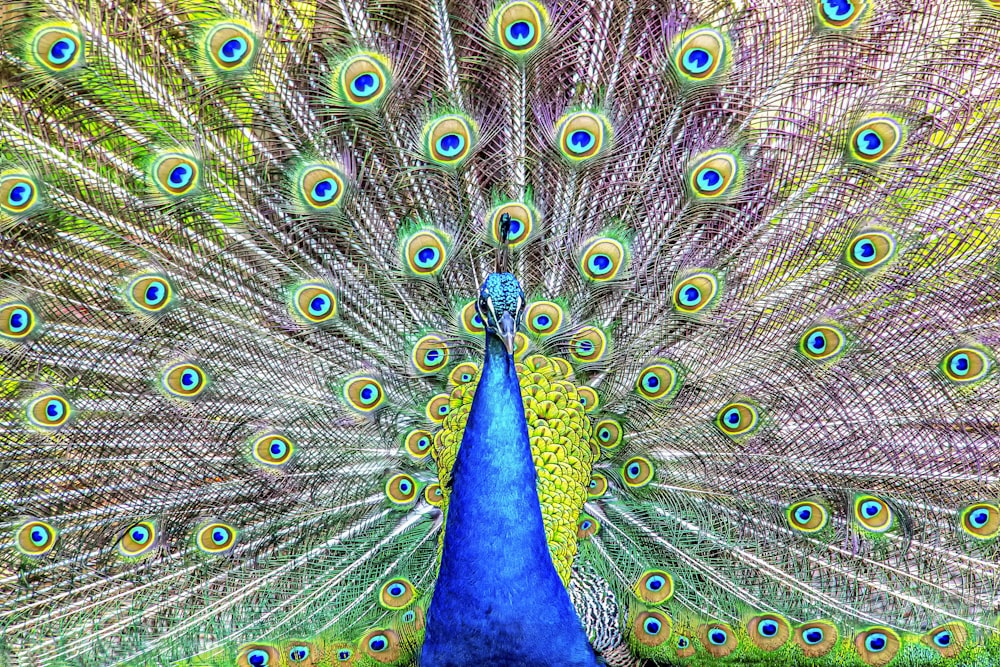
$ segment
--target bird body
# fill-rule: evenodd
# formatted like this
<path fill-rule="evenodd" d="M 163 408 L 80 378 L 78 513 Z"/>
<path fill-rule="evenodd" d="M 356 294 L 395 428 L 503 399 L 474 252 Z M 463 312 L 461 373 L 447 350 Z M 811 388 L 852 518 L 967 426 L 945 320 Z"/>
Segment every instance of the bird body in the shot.
<path fill-rule="evenodd" d="M 853 0 L 846 2 L 432 0 L 394 3 L 263 0 L 13 0 L 0 8 L 0 661 L 14 665 L 347 666 L 409 665 L 979 667 L 1000 664 L 998 537 L 1000 533 L 1000 400 L 995 351 L 1000 344 L 1000 105 L 1000 7 L 984 0 Z"/>

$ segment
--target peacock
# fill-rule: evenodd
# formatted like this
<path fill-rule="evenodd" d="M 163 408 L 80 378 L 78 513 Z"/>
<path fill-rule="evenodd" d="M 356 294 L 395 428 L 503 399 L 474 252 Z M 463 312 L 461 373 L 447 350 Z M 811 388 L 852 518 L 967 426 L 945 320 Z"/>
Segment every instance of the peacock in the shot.
<path fill-rule="evenodd" d="M 458 667 L 737 666 L 902 667 L 1000 666 L 1000 101 L 1000 2 L 979 0 L 5 0 L 0 18 L 0 665 L 20 666 Z"/>

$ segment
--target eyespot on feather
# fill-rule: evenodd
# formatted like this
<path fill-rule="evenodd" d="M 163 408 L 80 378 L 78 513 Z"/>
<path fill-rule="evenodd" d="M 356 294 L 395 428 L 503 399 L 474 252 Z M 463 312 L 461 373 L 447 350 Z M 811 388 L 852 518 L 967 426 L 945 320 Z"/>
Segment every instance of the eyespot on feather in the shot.
<path fill-rule="evenodd" d="M 156 313 L 161 312 L 170 305 L 173 299 L 173 287 L 167 279 L 157 274 L 142 274 L 131 279 L 127 291 L 127 301 L 137 312 L 146 313 Z"/>
<path fill-rule="evenodd" d="M 31 61 L 50 73 L 60 73 L 68 71 L 78 66 L 82 63 L 84 51 L 84 41 L 82 35 L 76 27 L 69 24 L 55 23 L 48 23 L 38 27 L 33 34 L 29 51 Z"/>
<path fill-rule="evenodd" d="M 469 362 L 463 362 L 455 367 L 449 375 L 449 384 L 456 386 L 466 384 L 473 381 L 479 373 L 479 369 L 476 364 Z"/>
<path fill-rule="evenodd" d="M 863 494 L 857 496 L 854 501 L 854 516 L 858 524 L 868 531 L 875 533 L 883 533 L 889 530 L 893 525 L 894 517 L 892 510 L 885 501 L 872 495 Z"/>
<path fill-rule="evenodd" d="M 647 570 L 640 577 L 633 590 L 636 596 L 645 603 L 653 605 L 658 605 L 669 600 L 673 596 L 674 586 L 672 575 L 662 570 Z"/>
<path fill-rule="evenodd" d="M 403 257 L 405 265 L 410 271 L 418 276 L 430 276 L 439 273 L 445 263 L 447 255 L 447 249 L 441 236 L 435 231 L 428 229 L 423 229 L 409 236 L 404 243 Z"/>
<path fill-rule="evenodd" d="M 532 334 L 541 337 L 549 336 L 558 332 L 562 324 L 563 318 L 563 310 L 557 303 L 549 301 L 540 301 L 529 304 L 525 316 L 525 325 Z"/>
<path fill-rule="evenodd" d="M 790 527 L 797 531 L 805 533 L 816 533 L 826 527 L 830 515 L 824 506 L 814 501 L 805 500 L 793 503 L 786 509 L 786 514 Z"/>
<path fill-rule="evenodd" d="M 639 371 L 635 386 L 637 394 L 648 402 L 656 404 L 666 402 L 675 396 L 680 387 L 679 376 L 676 368 L 671 364 L 663 362 L 648 365 Z"/>
<path fill-rule="evenodd" d="M 769 652 L 779 649 L 787 643 L 791 635 L 791 627 L 785 618 L 777 614 L 767 613 L 751 618 L 746 625 L 747 634 L 751 642 L 762 651 Z"/>
<path fill-rule="evenodd" d="M 806 331 L 800 339 L 798 349 L 803 356 L 814 361 L 829 361 L 839 356 L 845 349 L 846 337 L 842 330 L 835 326 L 827 324 L 812 327 Z"/>
<path fill-rule="evenodd" d="M 601 448 L 605 450 L 612 450 L 618 447 L 621 443 L 623 439 L 623 430 L 621 424 L 617 421 L 613 419 L 603 419 L 594 426 L 593 433 Z"/>
<path fill-rule="evenodd" d="M 376 409 L 384 402 L 384 392 L 380 383 L 374 377 L 362 375 L 349 380 L 344 387 L 344 398 L 349 406 L 360 413 L 369 413 Z"/>
<path fill-rule="evenodd" d="M 698 628 L 699 638 L 704 648 L 715 658 L 721 658 L 726 656 L 733 652 L 737 647 L 738 641 L 736 634 L 730 626 L 726 624 L 717 622 L 702 625 Z"/>
<path fill-rule="evenodd" d="M 269 468 L 281 468 L 291 460 L 295 448 L 293 443 L 288 437 L 275 433 L 271 433 L 258 438 L 253 442 L 251 450 L 253 459 L 258 463 Z"/>
<path fill-rule="evenodd" d="M 58 533 L 52 525 L 46 522 L 38 520 L 33 520 L 20 525 L 15 532 L 15 546 L 21 554 L 30 557 L 39 557 L 51 552 L 56 543 Z"/>
<path fill-rule="evenodd" d="M 687 658 L 695 655 L 696 650 L 689 637 L 685 635 L 678 635 L 674 642 L 675 654 L 680 658 Z"/>
<path fill-rule="evenodd" d="M 833 623 L 821 620 L 816 620 L 802 624 L 795 629 L 793 640 L 799 647 L 804 655 L 809 658 L 819 658 L 830 652 L 836 644 L 839 636 L 837 628 Z"/>
<path fill-rule="evenodd" d="M 523 57 L 533 52 L 544 40 L 547 30 L 548 17 L 544 7 L 538 3 L 522 0 L 502 4 L 494 12 L 491 19 L 494 41 L 506 52 L 516 57 Z"/>
<path fill-rule="evenodd" d="M 38 182 L 28 174 L 16 171 L 5 171 L 0 174 L 0 211 L 9 217 L 17 219 L 29 215 L 40 203 Z"/>
<path fill-rule="evenodd" d="M 237 654 L 237 665 L 240 667 L 280 667 L 281 663 L 280 656 L 277 648 L 268 644 L 258 643 L 241 646 Z"/>
<path fill-rule="evenodd" d="M 450 412 L 450 407 L 451 399 L 450 394 L 444 393 L 436 395 L 430 399 L 425 409 L 425 414 L 431 421 L 439 424 L 442 423 Z"/>
<path fill-rule="evenodd" d="M 630 459 L 623 464 L 621 471 L 623 480 L 626 485 L 631 488 L 640 488 L 646 485 L 653 479 L 654 471 L 652 463 L 648 458 L 637 456 Z"/>
<path fill-rule="evenodd" d="M 457 114 L 447 114 L 431 120 L 424 128 L 423 141 L 427 158 L 434 163 L 448 167 L 457 167 L 468 157 L 477 139 L 477 128 L 470 118 Z"/>
<path fill-rule="evenodd" d="M 970 633 L 963 623 L 956 622 L 945 624 L 937 627 L 924 634 L 921 641 L 935 651 L 943 658 L 948 659 L 957 657 L 961 653 Z"/>
<path fill-rule="evenodd" d="M 175 152 L 167 152 L 159 155 L 154 162 L 151 173 L 154 183 L 159 191 L 163 194 L 174 198 L 184 196 L 193 193 L 199 184 L 200 174 L 200 165 L 190 156 Z"/>
<path fill-rule="evenodd" d="M 380 102 L 388 91 L 391 85 L 391 71 L 388 59 L 383 55 L 372 52 L 364 52 L 347 58 L 339 67 L 337 78 L 341 97 L 349 104 L 353 106 L 373 106 Z"/>
<path fill-rule="evenodd" d="M 677 283 L 673 290 L 673 304 L 675 309 L 684 313 L 693 314 L 701 312 L 713 305 L 719 293 L 719 280 L 710 272 L 695 272 Z"/>
<path fill-rule="evenodd" d="M 418 460 L 423 460 L 430 454 L 433 443 L 433 437 L 428 431 L 420 429 L 413 429 L 405 437 L 404 442 L 407 453 L 412 457 Z"/>
<path fill-rule="evenodd" d="M 591 363 L 601 360 L 605 353 L 607 345 L 607 339 L 603 331 L 593 326 L 586 326 L 579 329 L 572 337 L 569 344 L 570 355 L 578 364 Z"/>
<path fill-rule="evenodd" d="M 463 307 L 461 313 L 461 318 L 463 329 L 467 334 L 476 335 L 484 333 L 485 329 L 483 321 L 476 308 L 476 302 L 474 299 Z"/>
<path fill-rule="evenodd" d="M 209 28 L 205 34 L 204 47 L 208 62 L 217 72 L 230 73 L 246 69 L 252 62 L 257 49 L 256 38 L 247 26 L 229 21 L 222 21 Z"/>
<path fill-rule="evenodd" d="M 297 185 L 297 196 L 303 207 L 307 211 L 321 212 L 335 208 L 342 202 L 346 189 L 346 178 L 342 169 L 336 165 L 324 163 L 312 163 L 303 166 L 298 172 Z"/>
<path fill-rule="evenodd" d="M 386 629 L 374 629 L 365 634 L 359 643 L 360 651 L 373 660 L 383 664 L 396 662 L 401 656 L 401 650 L 399 637 L 395 631 Z"/>
<path fill-rule="evenodd" d="M 0 337 L 16 341 L 25 339 L 36 329 L 37 319 L 34 310 L 26 304 L 21 302 L 8 302 L 0 306 Z"/>
<path fill-rule="evenodd" d="M 296 640 L 285 644 L 284 649 L 284 654 L 287 658 L 289 664 L 301 667 L 318 667 L 322 656 L 319 647 L 307 641 Z"/>
<path fill-rule="evenodd" d="M 386 608 L 396 610 L 403 609 L 409 606 L 414 600 L 417 594 L 416 590 L 411 582 L 404 578 L 395 578 L 385 583 L 380 590 L 379 597 L 380 605 Z"/>
<path fill-rule="evenodd" d="M 669 618 L 664 614 L 658 611 L 646 610 L 637 614 L 632 624 L 632 633 L 636 641 L 645 646 L 654 647 L 661 645 L 671 636 L 671 623 Z"/>
<path fill-rule="evenodd" d="M 581 514 L 577 522 L 577 539 L 580 540 L 588 539 L 598 533 L 600 529 L 600 523 L 593 517 L 586 514 Z"/>
<path fill-rule="evenodd" d="M 737 401 L 725 405 L 719 412 L 715 421 L 716 425 L 723 434 L 732 438 L 741 438 L 751 435 L 759 426 L 760 420 L 757 408 L 752 404 L 742 401 Z"/>
<path fill-rule="evenodd" d="M 490 216 L 493 243 L 499 244 L 503 242 L 501 238 L 501 218 L 505 214 L 510 217 L 507 238 L 507 243 L 512 250 L 527 241 L 533 232 L 537 218 L 537 213 L 528 205 L 518 202 L 510 202 L 494 208 Z"/>
<path fill-rule="evenodd" d="M 968 506 L 962 510 L 959 516 L 959 525 L 965 533 L 979 540 L 995 539 L 1000 532 L 1000 506 L 992 503 L 980 502 Z"/>
<path fill-rule="evenodd" d="M 624 246 L 618 240 L 608 237 L 590 239 L 585 245 L 580 257 L 579 266 L 581 273 L 585 279 L 595 282 L 601 282 L 614 279 L 626 262 L 626 255 Z"/>
<path fill-rule="evenodd" d="M 411 476 L 404 473 L 399 473 L 394 475 L 386 482 L 385 489 L 386 497 L 393 503 L 399 505 L 408 504 L 412 502 L 417 498 L 418 490 L 416 482 Z"/>
<path fill-rule="evenodd" d="M 32 425 L 42 430 L 51 431 L 58 429 L 68 422 L 72 414 L 71 404 L 64 397 L 51 393 L 46 393 L 34 398 L 27 407 L 27 418 Z"/>
<path fill-rule="evenodd" d="M 710 28 L 702 28 L 690 31 L 681 38 L 675 50 L 673 61 L 677 71 L 683 81 L 696 82 L 706 82 L 722 70 L 728 56 L 725 37 L 719 32 Z"/>
<path fill-rule="evenodd" d="M 431 505 L 435 507 L 440 507 L 443 503 L 444 497 L 442 488 L 440 484 L 436 483 L 427 486 L 424 490 L 424 499 Z"/>
<path fill-rule="evenodd" d="M 576 163 L 584 162 L 598 155 L 602 150 L 610 137 L 610 125 L 605 115 L 584 111 L 580 111 L 564 115 L 557 124 L 558 145 L 561 153 L 567 160 Z"/>
<path fill-rule="evenodd" d="M 726 152 L 716 152 L 704 156 L 693 165 L 690 171 L 689 186 L 693 195 L 701 199 L 716 199 L 729 194 L 739 173 L 739 162 L 733 154 Z"/>
<path fill-rule="evenodd" d="M 816 0 L 817 16 L 821 26 L 834 29 L 845 29 L 855 25 L 867 8 L 867 0 Z"/>
<path fill-rule="evenodd" d="M 198 366 L 191 363 L 180 363 L 167 368 L 162 375 L 161 386 L 172 396 L 184 399 L 191 399 L 199 395 L 204 390 L 208 383 L 206 373 Z"/>
<path fill-rule="evenodd" d="M 291 305 L 293 314 L 299 319 L 309 324 L 320 324 L 335 318 L 337 311 L 337 300 L 332 290 L 326 285 L 319 283 L 309 283 L 299 286 L 294 292 Z"/>
<path fill-rule="evenodd" d="M 588 483 L 587 494 L 588 499 L 596 499 L 604 496 L 608 488 L 608 483 L 606 478 L 603 474 L 597 473 L 592 473 L 590 482 Z"/>
<path fill-rule="evenodd" d="M 946 379 L 957 384 L 972 384 L 984 379 L 991 369 L 991 359 L 981 351 L 973 347 L 959 347 L 946 354 L 942 360 L 939 369 Z"/>
<path fill-rule="evenodd" d="M 424 375 L 432 375 L 442 370 L 447 366 L 449 358 L 449 348 L 440 336 L 431 334 L 423 337 L 416 342 L 411 353 L 411 363 L 418 373 Z"/>
<path fill-rule="evenodd" d="M 894 237 L 887 232 L 877 230 L 862 233 L 854 237 L 848 245 L 845 255 L 845 261 L 849 266 L 862 271 L 870 271 L 883 265 L 895 255 L 896 243 Z"/>
<path fill-rule="evenodd" d="M 154 524 L 149 521 L 142 521 L 128 528 L 118 541 L 117 548 L 119 554 L 127 559 L 139 558 L 149 554 L 155 547 L 157 543 L 158 533 Z"/>
<path fill-rule="evenodd" d="M 214 522 L 201 526 L 196 533 L 196 545 L 198 549 L 207 554 L 218 555 L 230 551 L 235 545 L 238 531 L 231 526 L 223 523 Z"/>
<path fill-rule="evenodd" d="M 852 158 L 863 163 L 874 164 L 882 161 L 894 152 L 901 142 L 903 135 L 902 126 L 892 118 L 880 117 L 868 120 L 857 127 L 853 132 L 850 140 L 849 153 Z"/>
<path fill-rule="evenodd" d="M 882 667 L 890 663 L 900 649 L 901 641 L 898 635 L 891 629 L 884 627 L 872 627 L 855 636 L 854 644 L 860 659 L 872 667 Z"/>
<path fill-rule="evenodd" d="M 600 397 L 596 390 L 588 386 L 580 386 L 576 389 L 586 413 L 592 413 L 600 404 Z"/>

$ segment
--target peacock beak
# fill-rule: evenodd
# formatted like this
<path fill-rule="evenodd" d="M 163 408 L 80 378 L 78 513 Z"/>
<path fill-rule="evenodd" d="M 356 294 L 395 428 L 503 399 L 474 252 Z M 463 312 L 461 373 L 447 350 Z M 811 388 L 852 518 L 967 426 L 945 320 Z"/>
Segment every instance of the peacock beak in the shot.
<path fill-rule="evenodd" d="M 502 340 L 508 353 L 512 355 L 515 348 L 515 339 L 517 328 L 517 322 L 511 313 L 507 312 L 503 312 L 498 319 L 498 334 Z"/>

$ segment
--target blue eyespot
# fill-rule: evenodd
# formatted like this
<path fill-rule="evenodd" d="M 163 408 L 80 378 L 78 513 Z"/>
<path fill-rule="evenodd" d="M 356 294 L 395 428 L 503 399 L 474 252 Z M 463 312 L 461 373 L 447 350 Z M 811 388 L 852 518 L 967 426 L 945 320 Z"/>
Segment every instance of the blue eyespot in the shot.
<path fill-rule="evenodd" d="M 680 291 L 679 296 L 681 304 L 689 307 L 697 305 L 702 299 L 700 290 L 694 286 L 689 286 Z"/>
<path fill-rule="evenodd" d="M 820 330 L 810 335 L 807 341 L 807 346 L 809 350 L 815 354 L 821 354 L 826 351 L 827 345 L 826 337 L 824 335 Z"/>
<path fill-rule="evenodd" d="M 150 307 L 154 307 L 160 304 L 166 298 L 168 293 L 165 285 L 162 281 L 156 280 L 148 282 L 144 295 L 144 303 Z"/>
<path fill-rule="evenodd" d="M 708 70 L 714 61 L 712 54 L 707 50 L 700 48 L 692 48 L 685 53 L 683 59 L 684 68 L 692 74 L 699 74 Z"/>
<path fill-rule="evenodd" d="M 857 148 L 859 152 L 865 155 L 875 155 L 882 151 L 883 145 L 883 141 L 877 132 L 869 129 L 858 134 L 856 141 Z"/>
<path fill-rule="evenodd" d="M 854 11 L 854 5 L 848 0 L 823 0 L 822 7 L 824 13 L 831 21 L 838 21 L 851 15 Z"/>
<path fill-rule="evenodd" d="M 570 133 L 568 143 L 568 147 L 571 152 L 579 154 L 587 152 L 593 148 L 597 140 L 596 136 L 588 130 L 578 129 Z"/>
<path fill-rule="evenodd" d="M 38 527 L 31 530 L 30 537 L 31 541 L 34 545 L 39 546 L 43 546 L 48 540 L 48 535 L 45 531 Z"/>
<path fill-rule="evenodd" d="M 882 509 L 882 505 L 875 501 L 867 501 L 862 504 L 861 511 L 864 516 L 873 517 L 877 515 Z"/>
<path fill-rule="evenodd" d="M 651 635 L 655 635 L 661 631 L 662 625 L 657 619 L 653 618 L 647 618 L 644 624 L 644 629 L 647 634 Z"/>
<path fill-rule="evenodd" d="M 989 513 L 985 510 L 977 510 L 972 512 L 969 518 L 969 523 L 975 528 L 981 528 L 986 525 L 989 519 Z"/>
<path fill-rule="evenodd" d="M 446 158 L 452 158 L 462 153 L 466 144 L 466 140 L 462 135 L 455 133 L 449 133 L 440 137 L 436 143 L 436 149 L 438 153 Z"/>
<path fill-rule="evenodd" d="M 31 199 L 33 192 L 33 188 L 31 184 L 26 181 L 21 181 L 9 189 L 7 200 L 9 205 L 16 208 L 24 205 Z"/>
<path fill-rule="evenodd" d="M 708 637 L 710 643 L 716 646 L 721 646 L 725 645 L 728 639 L 728 634 L 724 630 L 716 628 L 710 631 Z"/>
<path fill-rule="evenodd" d="M 822 629 L 818 628 L 809 628 L 803 633 L 802 637 L 806 644 L 811 645 L 815 645 L 823 641 L 824 637 L 824 633 Z"/>
<path fill-rule="evenodd" d="M 593 274 L 598 276 L 606 274 L 614 269 L 614 263 L 608 255 L 601 253 L 595 253 L 588 258 L 588 268 Z"/>
<path fill-rule="evenodd" d="M 580 528 L 585 531 L 590 529 L 593 525 L 591 521 L 589 520 L 585 520 L 580 524 Z"/>
<path fill-rule="evenodd" d="M 731 408 L 724 414 L 723 419 L 724 423 L 731 428 L 735 429 L 739 426 L 741 419 L 741 415 L 739 409 L 735 408 Z"/>
<path fill-rule="evenodd" d="M 758 626 L 759 633 L 766 637 L 773 637 L 777 634 L 779 629 L 777 623 L 771 620 L 763 620 Z"/>
<path fill-rule="evenodd" d="M 141 545 L 148 541 L 150 537 L 150 533 L 148 529 L 142 526 L 137 526 L 132 529 L 131 538 L 136 543 Z"/>
<path fill-rule="evenodd" d="M 218 55 L 219 59 L 226 63 L 232 63 L 240 61 L 246 54 L 249 47 L 247 40 L 242 37 L 234 37 L 225 41 L 219 51 Z"/>
<path fill-rule="evenodd" d="M 368 644 L 369 648 L 374 652 L 382 652 L 388 648 L 388 641 L 385 635 L 381 634 L 377 634 L 369 639 Z"/>
<path fill-rule="evenodd" d="M 350 85 L 352 93 L 359 98 L 367 98 L 377 92 L 379 85 L 379 81 L 373 73 L 369 72 L 365 72 L 354 78 Z"/>
<path fill-rule="evenodd" d="M 676 645 L 678 649 L 683 649 L 687 648 L 690 644 L 689 638 L 682 636 L 678 637 Z"/>
<path fill-rule="evenodd" d="M 666 580 L 662 576 L 657 575 L 647 578 L 646 585 L 648 589 L 655 592 L 660 590 L 666 584 Z"/>
<path fill-rule="evenodd" d="M 639 476 L 641 468 L 638 463 L 633 463 L 627 467 L 626 471 L 628 476 L 633 479 Z"/>
<path fill-rule="evenodd" d="M 866 239 L 856 243 L 853 249 L 853 254 L 855 259 L 860 262 L 869 262 L 876 256 L 876 249 L 874 243 Z"/>
<path fill-rule="evenodd" d="M 887 636 L 883 633 L 879 632 L 868 634 L 865 641 L 865 646 L 868 651 L 875 653 L 885 650 L 888 642 Z"/>
<path fill-rule="evenodd" d="M 290 649 L 289 654 L 289 659 L 294 662 L 300 662 L 306 660 L 309 656 L 310 652 L 308 646 L 295 646 Z"/>
<path fill-rule="evenodd" d="M 535 35 L 535 28 L 529 21 L 515 21 L 506 28 L 505 33 L 507 41 L 514 47 L 523 47 L 531 43 Z"/>
<path fill-rule="evenodd" d="M 963 376 L 967 375 L 971 366 L 969 357 L 967 353 L 960 353 L 953 356 L 949 362 L 949 368 L 952 373 L 957 376 Z"/>
<path fill-rule="evenodd" d="M 368 384 L 361 389 L 359 393 L 361 401 L 366 405 L 377 399 L 379 394 L 377 387 L 372 384 Z"/>
<path fill-rule="evenodd" d="M 65 412 L 65 408 L 61 400 L 55 399 L 50 399 L 46 405 L 45 415 L 51 421 L 57 421 L 62 418 Z"/>
<path fill-rule="evenodd" d="M 332 300 L 327 296 L 323 294 L 318 294 L 309 301 L 309 314 L 314 317 L 322 317 L 328 314 L 332 307 Z"/>
<path fill-rule="evenodd" d="M 813 513 L 811 507 L 804 505 L 796 511 L 794 515 L 797 522 L 804 524 L 808 523 L 812 517 Z"/>
<path fill-rule="evenodd" d="M 338 661 L 342 662 L 346 662 L 350 660 L 353 654 L 350 649 L 340 649 L 337 653 L 337 657 Z"/>
<path fill-rule="evenodd" d="M 254 667 L 264 667 L 270 664 L 270 657 L 267 651 L 260 650 L 252 650 L 247 655 L 247 662 Z"/>
<path fill-rule="evenodd" d="M 180 164 L 169 171 L 169 181 L 172 188 L 182 188 L 188 185 L 193 177 L 194 171 L 188 164 Z"/>
<path fill-rule="evenodd" d="M 283 440 L 275 438 L 271 442 L 269 449 L 270 452 L 274 458 L 282 458 L 289 449 Z"/>
<path fill-rule="evenodd" d="M 73 40 L 63 38 L 55 41 L 50 47 L 48 57 L 50 62 L 54 65 L 60 65 L 65 63 L 71 59 L 77 50 L 77 47 Z"/>
<path fill-rule="evenodd" d="M 31 321 L 29 313 L 24 308 L 16 308 L 11 311 L 9 319 L 9 331 L 13 334 L 18 334 L 24 331 L 29 325 Z"/>
<path fill-rule="evenodd" d="M 439 261 L 440 256 L 440 252 L 436 247 L 428 246 L 420 249 L 416 254 L 415 260 L 418 267 L 426 269 L 436 266 Z"/>
<path fill-rule="evenodd" d="M 713 168 L 705 168 L 700 171 L 696 178 L 696 182 L 699 189 L 704 192 L 713 192 L 719 189 L 723 184 L 725 180 L 720 172 Z"/>
<path fill-rule="evenodd" d="M 339 186 L 336 180 L 332 178 L 326 178 L 315 183 L 312 188 L 311 194 L 311 198 L 314 202 L 322 204 L 333 200 L 337 195 L 339 191 Z"/>
<path fill-rule="evenodd" d="M 932 639 L 935 645 L 941 648 L 946 648 L 950 646 L 953 640 L 951 632 L 947 630 L 943 630 L 935 634 Z"/>

